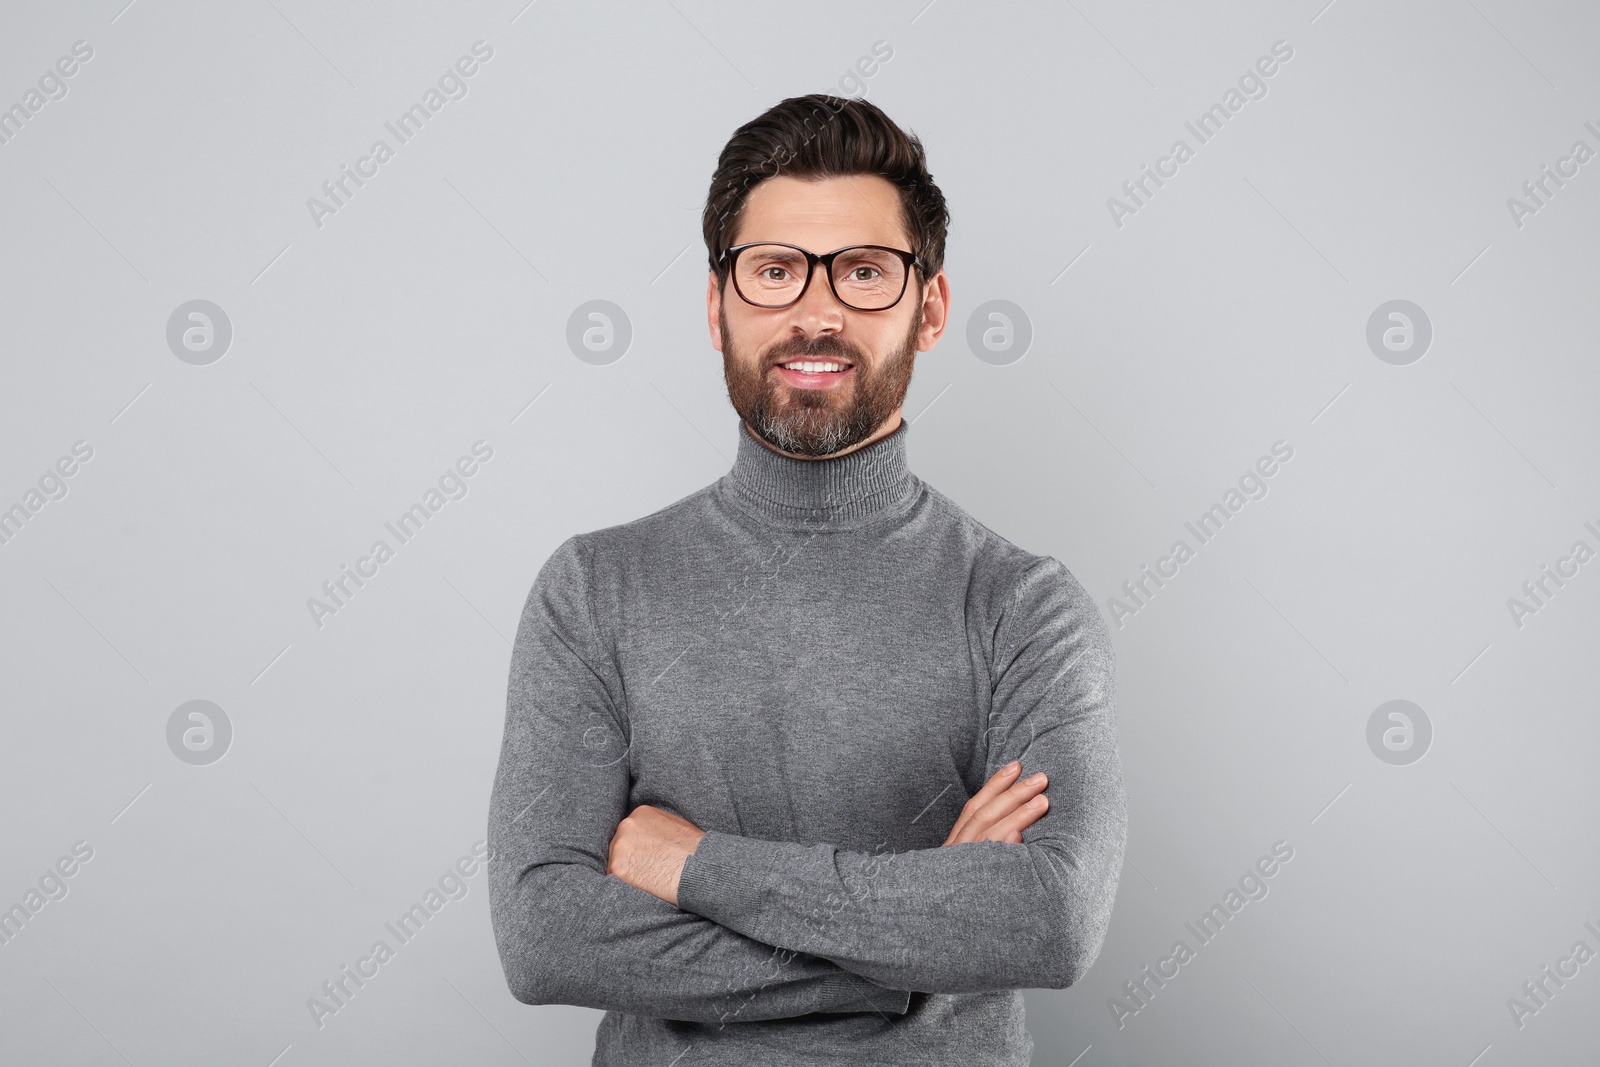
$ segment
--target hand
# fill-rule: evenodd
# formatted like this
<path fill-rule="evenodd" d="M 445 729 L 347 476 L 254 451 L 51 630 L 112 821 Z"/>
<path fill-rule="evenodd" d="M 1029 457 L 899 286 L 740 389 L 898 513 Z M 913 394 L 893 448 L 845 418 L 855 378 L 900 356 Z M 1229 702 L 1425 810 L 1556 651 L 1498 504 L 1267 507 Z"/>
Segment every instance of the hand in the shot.
<path fill-rule="evenodd" d="M 641 805 L 628 814 L 619 824 L 610 843 L 607 868 L 608 873 L 675 906 L 680 876 L 688 856 L 694 852 L 705 832 L 679 816 L 650 805 Z"/>
<path fill-rule="evenodd" d="M 1020 761 L 1013 761 L 995 774 L 964 806 L 944 845 L 989 840 L 1018 844 L 1022 843 L 1022 831 L 1043 815 L 1048 808 L 1048 799 L 1042 794 L 1048 783 L 1047 777 L 1041 772 L 1024 781 L 1017 781 L 1021 768 Z"/>

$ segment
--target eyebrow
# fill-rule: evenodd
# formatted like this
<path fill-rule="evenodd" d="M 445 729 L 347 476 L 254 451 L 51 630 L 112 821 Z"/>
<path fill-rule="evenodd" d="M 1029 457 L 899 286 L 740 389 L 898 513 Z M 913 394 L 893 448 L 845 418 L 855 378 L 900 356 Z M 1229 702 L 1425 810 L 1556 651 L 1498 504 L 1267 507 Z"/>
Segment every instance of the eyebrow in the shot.
<path fill-rule="evenodd" d="M 746 264 L 760 262 L 779 262 L 791 264 L 805 261 L 805 257 L 796 250 L 789 248 L 780 248 L 764 254 L 751 255 L 759 250 L 754 248 L 748 250 L 741 258 L 741 262 Z"/>
<path fill-rule="evenodd" d="M 760 241 L 747 243 L 753 247 L 746 251 L 753 251 L 755 247 L 775 247 L 779 250 L 768 253 L 769 256 L 787 256 L 795 258 L 803 258 L 801 252 L 785 243 Z M 832 251 L 863 250 L 870 252 L 883 250 L 885 246 L 868 243 L 859 243 L 840 247 Z"/>

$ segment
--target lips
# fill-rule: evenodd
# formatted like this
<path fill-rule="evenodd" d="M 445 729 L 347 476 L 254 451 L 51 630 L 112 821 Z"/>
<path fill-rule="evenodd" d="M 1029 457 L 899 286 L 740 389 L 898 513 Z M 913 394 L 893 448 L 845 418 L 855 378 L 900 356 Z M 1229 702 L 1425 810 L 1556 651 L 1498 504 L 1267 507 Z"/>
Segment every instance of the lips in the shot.
<path fill-rule="evenodd" d="M 771 371 L 790 387 L 806 391 L 827 391 L 839 386 L 843 383 L 852 380 L 854 371 L 853 363 L 843 360 L 788 359 L 774 364 Z"/>
<path fill-rule="evenodd" d="M 793 360 L 780 361 L 777 365 L 789 370 L 804 373 L 837 373 L 850 369 L 851 365 L 848 361 L 831 359 L 797 359 Z"/>

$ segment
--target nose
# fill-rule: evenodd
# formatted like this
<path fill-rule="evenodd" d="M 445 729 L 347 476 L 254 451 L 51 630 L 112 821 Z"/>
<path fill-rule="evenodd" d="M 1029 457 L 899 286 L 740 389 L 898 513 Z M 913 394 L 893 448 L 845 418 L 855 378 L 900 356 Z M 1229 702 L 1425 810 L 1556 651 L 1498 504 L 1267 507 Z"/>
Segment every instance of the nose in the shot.
<path fill-rule="evenodd" d="M 793 326 L 800 332 L 808 336 L 816 336 L 823 333 L 838 333 L 843 327 L 845 307 L 835 297 L 823 266 L 819 263 L 814 269 L 810 282 L 801 298 L 789 311 Z"/>

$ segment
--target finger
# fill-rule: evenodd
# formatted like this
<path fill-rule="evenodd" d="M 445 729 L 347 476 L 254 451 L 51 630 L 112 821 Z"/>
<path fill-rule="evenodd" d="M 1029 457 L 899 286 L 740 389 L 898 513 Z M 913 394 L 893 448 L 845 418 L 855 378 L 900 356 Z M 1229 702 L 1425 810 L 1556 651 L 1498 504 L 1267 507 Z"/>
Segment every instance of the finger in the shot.
<path fill-rule="evenodd" d="M 998 771 L 966 802 L 952 830 L 952 838 L 964 828 L 978 810 L 1005 790 L 1021 771 L 1020 761 L 1012 761 Z"/>
<path fill-rule="evenodd" d="M 1008 793 L 1017 786 L 1012 786 L 999 793 L 987 794 L 982 791 L 971 798 L 963 809 L 961 816 L 947 839 L 945 844 L 982 840 L 985 832 L 997 818 L 1012 810 L 1016 801 L 1008 804 L 1005 799 Z M 1023 799 L 1032 792 L 1025 790 Z"/>
<path fill-rule="evenodd" d="M 1040 772 L 1028 778 L 1017 782 L 974 813 L 973 828 L 991 829 L 1002 819 L 1043 791 L 1048 786 L 1048 777 Z"/>
<path fill-rule="evenodd" d="M 1022 832 L 1044 813 L 1044 808 L 1035 806 L 1031 801 L 999 823 L 983 831 L 974 831 L 973 841 L 998 841 L 1006 843 L 1019 844 L 1023 843 Z M 1044 799 L 1041 794 L 1040 801 Z"/>
<path fill-rule="evenodd" d="M 1048 796 L 1040 794 L 997 823 L 992 831 L 996 839 L 1009 841 L 1014 836 L 1016 840 L 1012 843 L 1021 843 L 1021 832 L 1045 814 L 1049 805 Z"/>
<path fill-rule="evenodd" d="M 1006 818 L 1011 816 L 1044 790 L 1048 784 L 1048 777 L 1040 773 L 1016 784 L 974 813 L 972 817 L 962 828 L 958 837 L 948 843 L 1002 839 L 1002 831 L 997 829 Z M 1030 819 L 1021 826 L 1032 824 Z"/>

